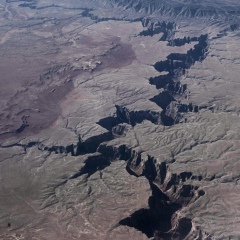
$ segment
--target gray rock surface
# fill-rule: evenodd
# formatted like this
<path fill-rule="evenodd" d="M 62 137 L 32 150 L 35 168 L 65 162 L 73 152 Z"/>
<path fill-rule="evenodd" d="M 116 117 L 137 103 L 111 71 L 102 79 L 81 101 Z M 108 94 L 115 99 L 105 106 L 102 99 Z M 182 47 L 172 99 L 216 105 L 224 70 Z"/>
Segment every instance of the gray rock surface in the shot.
<path fill-rule="evenodd" d="M 240 136 L 239 105 L 240 76 L 239 63 L 239 20 L 240 4 L 237 0 L 199 1 L 144 1 L 92 0 L 50 1 L 39 0 L 25 1 L 0 1 L 0 103 L 0 239 L 140 239 L 190 240 L 195 239 L 239 239 L 240 204 L 239 199 L 239 144 Z"/>

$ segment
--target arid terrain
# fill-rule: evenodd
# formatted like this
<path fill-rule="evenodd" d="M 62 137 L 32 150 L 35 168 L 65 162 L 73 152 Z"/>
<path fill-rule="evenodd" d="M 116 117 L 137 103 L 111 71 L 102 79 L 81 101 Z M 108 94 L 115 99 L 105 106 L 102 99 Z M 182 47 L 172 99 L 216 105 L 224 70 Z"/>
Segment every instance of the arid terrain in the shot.
<path fill-rule="evenodd" d="M 240 240 L 240 36 L 240 2 L 236 0 L 121 0 L 0 0 L 0 240 L 127 240 L 231 240 Z"/>

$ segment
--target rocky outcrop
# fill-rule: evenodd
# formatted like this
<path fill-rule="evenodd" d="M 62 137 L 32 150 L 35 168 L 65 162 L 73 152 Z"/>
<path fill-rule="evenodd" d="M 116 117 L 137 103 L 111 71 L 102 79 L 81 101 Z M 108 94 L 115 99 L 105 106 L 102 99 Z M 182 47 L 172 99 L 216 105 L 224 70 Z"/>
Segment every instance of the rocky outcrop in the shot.
<path fill-rule="evenodd" d="M 103 133 L 103 134 L 92 137 L 84 141 L 81 140 L 81 138 L 79 138 L 79 141 L 77 145 L 75 156 L 87 154 L 96 152 L 97 150 L 97 149 L 102 142 L 109 141 L 113 139 L 113 134 L 112 136 L 111 132 L 106 132 L 108 133 Z"/>
<path fill-rule="evenodd" d="M 74 156 L 78 156 L 87 154 L 81 168 L 67 180 L 66 178 L 62 184 L 64 184 L 69 180 L 74 180 L 84 175 L 89 177 L 98 171 L 100 171 L 111 165 L 112 162 L 120 160 L 126 161 L 126 169 L 128 173 L 136 177 L 144 177 L 148 180 L 152 190 L 152 195 L 148 201 L 148 208 L 139 209 L 128 217 L 120 221 L 118 225 L 125 225 L 136 228 L 141 231 L 149 237 L 160 236 L 164 239 L 168 239 L 165 235 L 169 237 L 178 232 L 181 237 L 187 235 L 192 229 L 192 224 L 190 219 L 187 220 L 187 229 L 185 224 L 181 224 L 184 218 L 179 218 L 177 214 L 180 210 L 203 195 L 205 192 L 194 185 L 190 184 L 188 180 L 193 179 L 196 181 L 202 181 L 202 176 L 195 176 L 190 172 L 183 172 L 179 174 L 172 173 L 165 162 L 160 162 L 153 157 L 136 149 L 132 149 L 124 144 L 120 145 L 111 144 L 111 141 L 117 133 L 119 138 L 126 128 L 120 124 L 112 129 L 113 134 L 110 132 L 83 141 L 80 137 L 78 144 L 74 144 L 67 146 L 45 146 L 39 142 L 30 142 L 24 145 L 19 144 L 15 145 L 26 149 L 38 146 L 39 150 L 48 152 L 55 154 L 69 153 Z M 12 146 L 4 146 L 11 148 Z"/>
<path fill-rule="evenodd" d="M 116 104 L 116 111 L 117 119 L 119 119 L 119 121 L 130 124 L 130 125 L 134 126 L 138 123 L 140 123 L 144 121 L 144 120 L 148 120 L 155 124 L 160 124 L 161 122 L 161 116 L 159 112 L 149 111 L 151 110 L 145 111 L 130 111 L 125 107 L 117 106 Z"/>
<path fill-rule="evenodd" d="M 90 13 L 94 10 L 92 9 L 84 8 L 86 9 L 82 9 L 85 11 L 82 12 L 82 16 L 85 17 L 91 18 L 90 19 L 95 21 L 98 22 L 106 21 L 111 20 L 119 20 L 119 19 L 112 17 L 114 18 L 100 18 L 92 13 Z"/>
<path fill-rule="evenodd" d="M 134 126 L 137 124 L 141 123 L 145 120 L 147 120 L 155 124 L 162 124 L 161 117 L 161 112 L 150 111 L 150 110 L 131 111 L 127 108 L 122 106 L 116 105 L 116 112 L 115 116 L 102 119 L 98 122 L 99 125 L 110 131 L 111 131 L 113 127 L 117 126 L 118 124 L 125 123 L 132 125 L 130 126 Z"/>
<path fill-rule="evenodd" d="M 202 180 L 202 176 L 193 176 L 191 172 L 183 172 L 178 175 L 170 172 L 167 165 L 164 162 L 160 164 L 152 157 L 144 153 L 140 153 L 133 150 L 129 149 L 124 145 L 117 147 L 105 144 L 101 144 L 98 150 L 104 158 L 115 159 L 122 159 L 127 161 L 127 171 L 137 177 L 143 176 L 148 179 L 152 190 L 152 196 L 150 197 L 148 202 L 149 208 L 141 209 L 137 211 L 127 218 L 120 221 L 119 224 L 133 227 L 143 232 L 149 237 L 160 236 L 164 239 L 169 239 L 174 236 L 176 236 L 172 239 L 184 239 L 189 234 L 192 229 L 192 224 L 190 219 L 177 217 L 177 211 L 186 206 L 200 197 L 205 194 L 204 191 L 195 186 L 184 183 L 189 179 L 194 179 L 198 181 Z"/>
<path fill-rule="evenodd" d="M 31 9 L 36 9 L 37 1 L 35 0 L 29 0 L 27 1 L 23 1 L 25 2 L 18 5 L 21 7 L 27 7 Z M 8 2 L 12 2 L 9 0 L 5 1 Z"/>
<path fill-rule="evenodd" d="M 164 71 L 168 71 L 171 74 L 175 74 L 174 70 L 181 68 L 184 70 L 188 69 L 193 65 L 194 65 L 196 61 L 203 61 L 206 57 L 208 46 L 208 36 L 206 35 L 202 35 L 198 38 L 198 42 L 194 47 L 194 48 L 189 50 L 186 54 L 172 53 L 168 56 L 167 55 L 167 60 L 159 62 L 157 62 L 154 66 L 156 70 L 160 72 Z"/>
<path fill-rule="evenodd" d="M 131 111 L 125 107 L 116 105 L 116 116 L 108 117 L 99 121 L 98 124 L 109 130 L 121 123 L 126 123 L 134 126 L 146 120 L 150 121 L 155 124 L 162 124 L 168 126 L 181 122 L 182 117 L 181 113 L 192 112 L 197 113 L 201 109 L 206 107 L 199 106 L 193 106 L 191 102 L 182 104 L 181 99 L 186 100 L 188 97 L 187 85 L 180 82 L 181 78 L 191 66 L 195 64 L 196 61 L 202 61 L 206 57 L 208 46 L 207 39 L 208 39 L 207 35 L 202 35 L 198 38 L 198 43 L 185 54 L 171 53 L 165 61 L 157 62 L 154 66 L 157 71 L 162 72 L 168 72 L 168 74 L 156 76 L 149 79 L 149 83 L 156 86 L 157 89 L 163 89 L 162 92 L 150 99 L 151 101 L 156 103 L 163 111 L 158 112 L 148 111 Z M 154 26 L 151 22 L 150 26 Z M 168 26 L 165 23 L 164 26 Z"/>
<path fill-rule="evenodd" d="M 170 202 L 166 195 L 161 192 L 157 187 L 150 183 L 152 190 L 152 196 L 148 199 L 149 208 L 140 209 L 127 218 L 124 219 L 119 222 L 122 225 L 133 227 L 141 231 L 145 234 L 150 238 L 155 237 L 157 231 L 162 233 L 163 232 L 168 232 L 172 227 L 171 219 L 175 212 L 182 208 L 180 204 Z"/>
<path fill-rule="evenodd" d="M 147 29 L 142 31 L 139 35 L 142 36 L 152 36 L 156 34 L 163 33 L 162 38 L 161 36 L 160 41 L 165 41 L 169 40 L 173 38 L 174 32 L 176 28 L 176 23 L 172 22 L 164 22 L 166 21 L 160 22 L 152 22 L 149 20 L 142 20 L 142 23 L 144 27 L 147 27 Z"/>
<path fill-rule="evenodd" d="M 203 4 L 199 3 L 196 6 L 196 2 L 193 0 L 187 1 L 181 0 L 173 3 L 171 2 L 161 1 L 155 0 L 151 1 L 145 0 L 126 0 L 122 1 L 118 0 L 104 0 L 111 3 L 118 7 L 122 7 L 126 9 L 131 8 L 135 9 L 136 12 L 145 12 L 146 14 L 150 14 L 157 13 L 158 15 L 171 16 L 175 16 L 187 18 L 203 17 L 208 18 L 214 17 L 216 18 L 233 15 L 238 15 L 239 11 L 233 8 L 235 7 L 233 6 L 226 8 L 222 8 L 221 4 L 217 5 L 210 2 L 203 2 Z"/>
<path fill-rule="evenodd" d="M 169 40 L 168 43 L 169 46 L 184 46 L 185 44 L 189 44 L 189 43 L 198 41 L 199 38 L 197 37 L 186 37 L 182 38 L 177 38 Z"/>
<path fill-rule="evenodd" d="M 156 86 L 157 89 L 163 88 L 164 91 L 150 99 L 163 109 L 162 117 L 164 125 L 171 125 L 177 123 L 181 120 L 181 112 L 197 112 L 203 107 L 196 106 L 192 106 L 191 102 L 187 103 L 189 104 L 183 103 L 182 104 L 180 99 L 186 100 L 188 97 L 187 85 L 180 82 L 181 78 L 191 66 L 195 64 L 196 61 L 202 61 L 206 58 L 208 48 L 207 35 L 201 35 L 198 39 L 198 43 L 191 49 L 185 54 L 181 54 L 175 53 L 170 54 L 165 61 L 157 62 L 154 66 L 157 71 L 162 72 L 168 72 L 168 74 L 162 75 L 155 77 L 149 79 L 149 83 Z M 178 96 L 178 100 L 176 100 L 175 96 Z"/>

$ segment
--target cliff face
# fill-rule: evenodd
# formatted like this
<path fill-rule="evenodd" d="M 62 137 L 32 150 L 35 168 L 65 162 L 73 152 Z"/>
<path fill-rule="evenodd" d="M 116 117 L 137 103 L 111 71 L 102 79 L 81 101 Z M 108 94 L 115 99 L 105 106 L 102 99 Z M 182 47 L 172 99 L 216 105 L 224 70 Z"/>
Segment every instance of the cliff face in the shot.
<path fill-rule="evenodd" d="M 142 31 L 139 35 L 142 36 L 152 36 L 156 34 L 162 33 L 163 34 L 161 38 L 160 37 L 160 41 L 165 41 L 173 38 L 174 30 L 176 30 L 176 23 L 172 22 L 164 22 L 166 21 L 160 22 L 150 22 L 150 20 L 148 19 L 143 19 L 142 22 L 143 26 L 148 28 L 147 29 L 147 30 Z"/>
<path fill-rule="evenodd" d="M 160 72 L 167 72 L 166 74 L 154 77 L 149 79 L 149 83 L 156 86 L 157 89 L 164 89 L 159 95 L 155 96 L 150 100 L 154 102 L 158 105 L 163 109 L 163 113 L 164 119 L 163 121 L 165 125 L 171 125 L 177 123 L 181 120 L 181 112 L 199 112 L 199 106 L 192 106 L 191 101 L 187 104 L 181 103 L 181 100 L 185 100 L 188 96 L 188 89 L 186 84 L 181 84 L 181 79 L 186 73 L 187 69 L 190 69 L 197 61 L 201 62 L 206 58 L 208 49 L 208 39 L 207 35 L 202 35 L 199 37 L 194 37 L 193 39 L 199 42 L 185 54 L 179 54 L 173 53 L 167 56 L 167 60 L 159 62 L 154 65 L 155 69 Z M 184 43 L 188 43 L 188 38 L 184 38 Z M 176 95 L 179 98 L 175 99 Z M 176 46 L 173 43 L 172 46 Z M 173 42 L 176 40 L 172 40 Z"/>
<path fill-rule="evenodd" d="M 138 12 L 144 12 L 147 14 L 152 14 L 157 12 L 158 14 L 165 15 L 185 17 L 189 18 L 200 17 L 206 17 L 204 18 L 212 17 L 216 17 L 229 15 L 234 14 L 238 14 L 239 10 L 233 6 L 237 5 L 237 0 L 233 0 L 231 5 L 223 0 L 219 0 L 214 2 L 204 0 L 197 2 L 194 0 L 186 1 L 182 0 L 178 1 L 170 1 L 168 2 L 160 0 L 161 1 L 155 0 L 150 1 L 144 0 L 122 0 L 124 1 L 116 0 L 105 0 L 105 2 L 113 4 L 116 6 L 120 6 L 126 9 L 131 8 Z"/>

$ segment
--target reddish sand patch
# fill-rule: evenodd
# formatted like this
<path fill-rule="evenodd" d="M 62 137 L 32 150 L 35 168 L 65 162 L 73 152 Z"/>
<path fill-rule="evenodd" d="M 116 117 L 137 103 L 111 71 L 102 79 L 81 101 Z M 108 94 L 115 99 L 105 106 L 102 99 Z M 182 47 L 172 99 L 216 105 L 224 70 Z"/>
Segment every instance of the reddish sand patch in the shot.
<path fill-rule="evenodd" d="M 99 68 L 99 69 L 110 68 L 121 68 L 130 65 L 136 58 L 135 52 L 133 50 L 131 44 L 122 43 L 118 43 L 107 53 L 102 57 L 102 64 Z"/>

